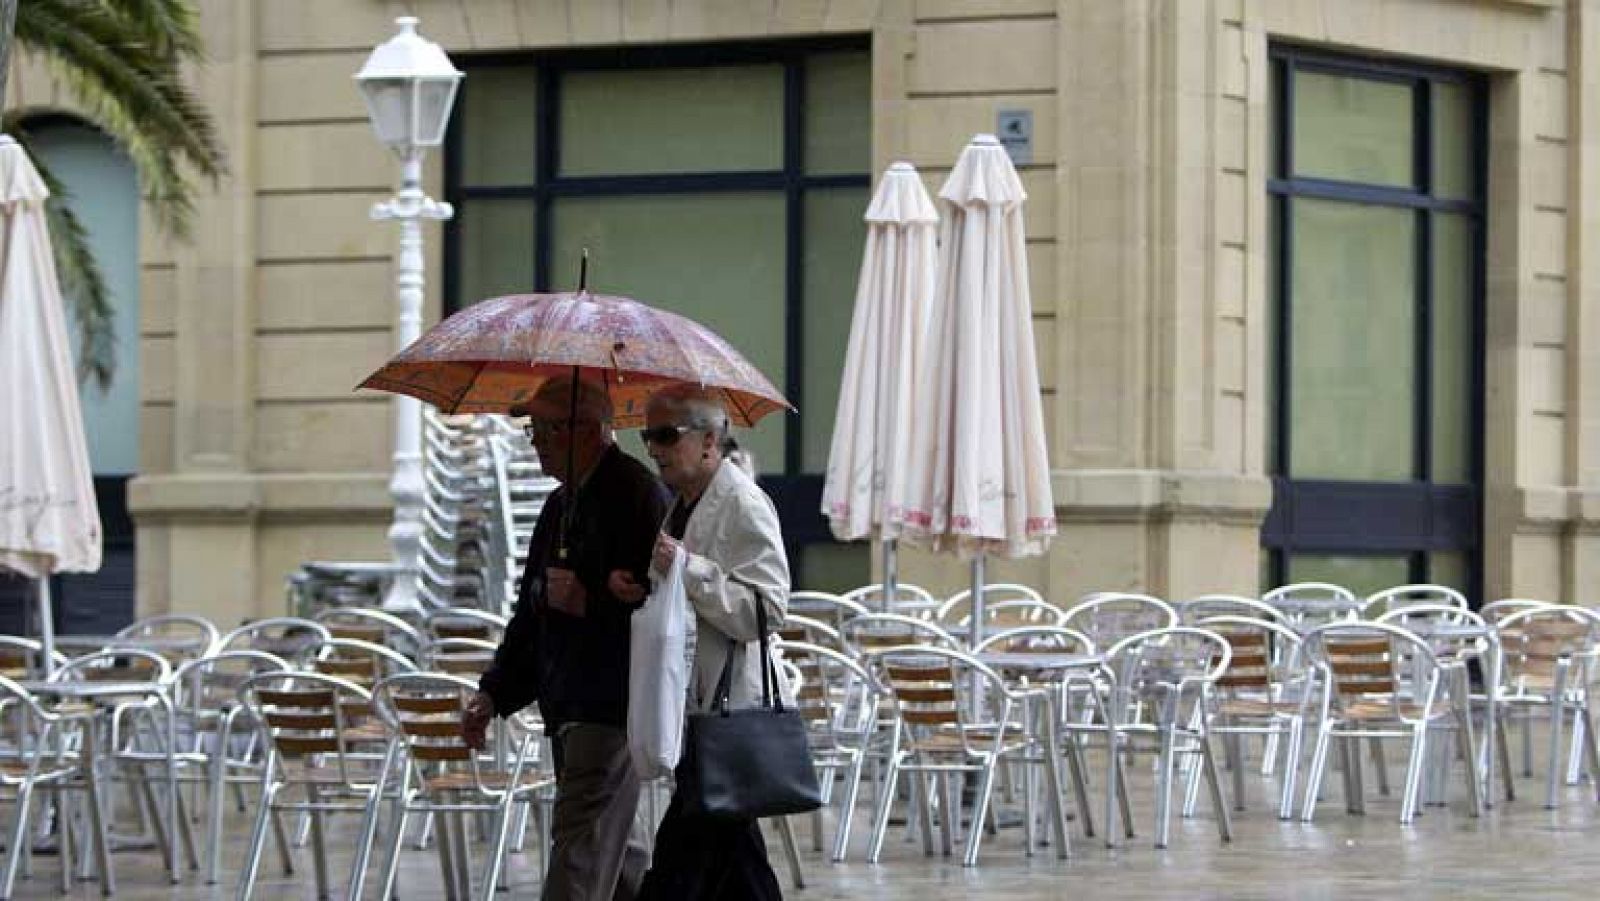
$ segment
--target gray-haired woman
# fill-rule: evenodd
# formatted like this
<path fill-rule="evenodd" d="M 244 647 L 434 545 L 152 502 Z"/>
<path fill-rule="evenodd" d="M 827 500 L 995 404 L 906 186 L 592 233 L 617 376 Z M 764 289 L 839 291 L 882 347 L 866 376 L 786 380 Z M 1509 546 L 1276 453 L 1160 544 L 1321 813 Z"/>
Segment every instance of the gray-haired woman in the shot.
<path fill-rule="evenodd" d="M 770 500 L 745 470 L 725 457 L 729 442 L 728 416 L 712 394 L 690 387 L 674 387 L 655 394 L 647 408 L 646 449 L 659 468 L 662 479 L 676 494 L 666 530 L 657 540 L 652 567 L 664 573 L 680 548 L 687 554 L 684 588 L 696 615 L 697 647 L 690 703 L 695 709 L 709 710 L 724 665 L 732 654 L 731 706 L 749 706 L 760 702 L 764 660 L 760 659 L 758 604 L 765 607 L 766 622 L 773 626 L 784 619 L 791 582 L 778 516 Z M 658 831 L 652 866 L 641 887 L 639 899 L 753 899 L 782 898 L 757 822 L 692 816 L 675 794 Z"/>

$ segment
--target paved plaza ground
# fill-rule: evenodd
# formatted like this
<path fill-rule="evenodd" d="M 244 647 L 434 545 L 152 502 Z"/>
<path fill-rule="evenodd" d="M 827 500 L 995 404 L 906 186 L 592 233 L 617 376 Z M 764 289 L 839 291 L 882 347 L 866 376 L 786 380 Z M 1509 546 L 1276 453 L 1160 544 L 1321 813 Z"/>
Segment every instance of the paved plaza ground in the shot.
<path fill-rule="evenodd" d="M 1518 799 L 1474 821 L 1465 809 L 1458 779 L 1449 809 L 1429 808 L 1410 828 L 1398 825 L 1399 796 L 1380 797 L 1371 788 L 1365 817 L 1346 815 L 1336 773 L 1330 773 L 1328 795 L 1313 825 L 1280 822 L 1264 803 L 1265 781 L 1252 773 L 1248 783 L 1250 810 L 1236 816 L 1236 841 L 1222 846 L 1204 802 L 1194 820 L 1175 820 L 1171 848 L 1159 852 L 1152 847 L 1151 769 L 1142 762 L 1131 770 L 1140 837 L 1114 851 L 1074 830 L 1073 858 L 1061 862 L 1050 848 L 1025 858 L 1019 828 L 1005 828 L 985 842 L 978 868 L 964 869 L 957 860 L 924 857 L 919 843 L 908 843 L 901 829 L 892 829 L 881 864 L 864 863 L 865 820 L 856 834 L 849 863 L 833 864 L 811 849 L 809 822 L 797 824 L 808 888 L 792 890 L 778 843 L 771 841 L 775 863 L 793 900 L 978 898 L 1023 901 L 1064 898 L 1381 898 L 1398 897 L 1509 898 L 1593 897 L 1600 874 L 1600 810 L 1587 787 L 1563 788 L 1559 810 L 1543 809 L 1543 779 L 1517 777 Z M 170 886 L 154 850 L 117 853 L 118 896 L 128 901 L 232 899 L 248 833 L 246 816 L 233 815 L 222 883 L 208 887 L 199 873 L 188 874 L 183 885 Z M 310 851 L 297 851 L 297 874 L 285 878 L 268 848 L 256 899 L 314 899 Z M 406 901 L 444 899 L 434 852 L 406 851 L 400 882 Z M 32 879 L 19 884 L 18 898 L 59 898 L 54 858 L 38 857 Z M 537 899 L 536 857 L 514 856 L 506 899 Z M 357 829 L 348 818 L 329 829 L 336 842 L 347 842 Z M 335 879 L 348 876 L 349 847 L 334 851 Z M 100 898 L 98 884 L 80 883 L 72 898 Z M 1390 773 L 1398 781 L 1401 769 L 1396 759 Z M 1542 776 L 1543 756 L 1534 758 Z"/>

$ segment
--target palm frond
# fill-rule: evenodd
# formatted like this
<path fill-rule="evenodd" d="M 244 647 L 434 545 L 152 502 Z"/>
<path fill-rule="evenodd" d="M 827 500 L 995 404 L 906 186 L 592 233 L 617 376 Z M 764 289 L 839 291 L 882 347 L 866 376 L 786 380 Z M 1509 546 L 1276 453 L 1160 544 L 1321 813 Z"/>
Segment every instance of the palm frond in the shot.
<path fill-rule="evenodd" d="M 192 216 L 193 192 L 188 169 L 215 182 L 223 172 L 223 156 L 213 122 L 181 78 L 180 60 L 170 53 L 189 44 L 186 38 L 159 53 L 143 30 L 149 23 L 133 28 L 113 8 L 98 0 L 35 0 L 18 9 L 17 42 L 42 55 L 87 112 L 127 152 L 139 174 L 142 192 L 160 224 L 179 236 L 188 236 Z M 120 0 L 125 5 L 171 7 L 176 0 Z"/>
<path fill-rule="evenodd" d="M 196 60 L 203 55 L 198 19 L 191 0 L 99 0 L 122 20 L 128 29 L 150 43 L 153 50 L 158 54 L 176 59 Z"/>
<path fill-rule="evenodd" d="M 45 208 L 55 265 L 64 300 L 71 312 L 79 343 L 78 376 L 81 381 L 91 381 L 103 391 L 109 387 L 117 365 L 114 311 L 107 283 L 89 245 L 87 230 L 69 205 L 69 192 L 33 147 L 28 131 L 9 116 L 0 122 L 5 132 L 13 136 L 29 155 L 51 194 Z"/>

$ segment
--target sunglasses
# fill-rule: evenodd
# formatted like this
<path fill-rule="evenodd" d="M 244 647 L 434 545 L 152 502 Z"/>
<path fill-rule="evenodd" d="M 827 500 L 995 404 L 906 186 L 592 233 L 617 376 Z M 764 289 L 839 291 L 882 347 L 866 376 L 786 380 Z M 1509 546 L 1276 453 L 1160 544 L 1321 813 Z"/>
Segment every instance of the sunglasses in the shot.
<path fill-rule="evenodd" d="M 640 438 L 647 444 L 652 444 L 662 447 L 670 447 L 676 444 L 682 435 L 692 430 L 690 426 L 678 425 L 666 425 L 640 430 Z"/>

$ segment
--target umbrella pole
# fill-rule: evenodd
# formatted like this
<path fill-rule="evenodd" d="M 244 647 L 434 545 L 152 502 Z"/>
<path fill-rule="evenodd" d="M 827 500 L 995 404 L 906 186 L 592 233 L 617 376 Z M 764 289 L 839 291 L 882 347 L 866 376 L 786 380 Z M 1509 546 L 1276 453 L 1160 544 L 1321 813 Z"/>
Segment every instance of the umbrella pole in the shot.
<path fill-rule="evenodd" d="M 564 562 L 568 555 L 568 536 L 576 503 L 576 491 L 577 487 L 574 483 L 575 455 L 574 428 L 575 430 L 579 371 L 575 365 L 572 370 L 572 380 L 569 407 L 569 419 L 567 425 L 567 448 L 564 486 L 566 491 L 562 509 L 561 526 L 557 552 L 557 560 Z"/>
<path fill-rule="evenodd" d="M 883 586 L 880 595 L 884 612 L 892 612 L 895 606 L 898 584 L 897 541 L 893 539 L 882 539 Z"/>
<path fill-rule="evenodd" d="M 55 636 L 53 620 L 52 597 L 48 574 L 38 580 L 38 592 L 39 596 L 38 609 L 41 626 L 40 630 L 44 672 L 48 678 L 54 671 Z"/>
<path fill-rule="evenodd" d="M 971 592 L 969 600 L 969 619 L 971 626 L 971 642 L 974 649 L 983 639 L 985 616 L 984 592 L 986 556 L 980 552 L 971 561 Z"/>

